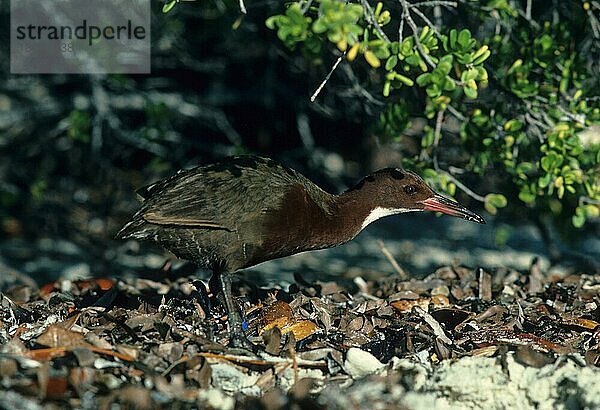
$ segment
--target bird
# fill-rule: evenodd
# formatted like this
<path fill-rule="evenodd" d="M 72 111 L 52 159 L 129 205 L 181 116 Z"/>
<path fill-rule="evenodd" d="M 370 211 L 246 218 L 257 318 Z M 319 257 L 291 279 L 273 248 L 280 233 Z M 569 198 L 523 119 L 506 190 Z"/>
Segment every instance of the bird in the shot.
<path fill-rule="evenodd" d="M 214 278 L 221 288 L 218 296 L 228 312 L 229 342 L 233 347 L 251 349 L 255 347 L 244 335 L 242 316 L 232 295 L 232 274 L 263 262 L 307 251 L 335 247 L 351 240 L 369 224 L 383 217 L 409 212 L 424 211 L 438 212 L 484 224 L 484 218 L 456 202 L 436 193 L 416 173 L 399 168 L 387 168 L 375 171 L 341 194 L 328 193 L 300 173 L 269 158 L 251 155 L 242 155 L 227 158 L 216 163 L 179 171 L 172 176 L 144 187 L 137 191 L 142 200 L 141 206 L 128 223 L 117 233 L 116 238 L 154 241 L 178 257 L 195 263 L 198 267 L 212 270 Z"/>

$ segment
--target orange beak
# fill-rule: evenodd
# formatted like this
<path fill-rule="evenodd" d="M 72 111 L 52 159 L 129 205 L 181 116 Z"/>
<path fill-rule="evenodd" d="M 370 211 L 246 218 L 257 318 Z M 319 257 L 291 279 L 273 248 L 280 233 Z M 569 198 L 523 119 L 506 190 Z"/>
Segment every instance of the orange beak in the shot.
<path fill-rule="evenodd" d="M 440 212 L 448 215 L 458 217 L 467 220 L 476 222 L 481 224 L 485 224 L 485 220 L 479 215 L 467 209 L 458 203 L 442 196 L 437 194 L 432 197 L 420 202 L 424 205 L 425 210 L 436 212 Z"/>

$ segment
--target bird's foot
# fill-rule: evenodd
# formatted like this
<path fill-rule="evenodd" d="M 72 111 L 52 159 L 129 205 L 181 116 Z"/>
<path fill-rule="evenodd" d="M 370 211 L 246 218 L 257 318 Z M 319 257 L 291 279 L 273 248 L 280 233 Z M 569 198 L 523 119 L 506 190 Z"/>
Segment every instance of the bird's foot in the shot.
<path fill-rule="evenodd" d="M 239 332 L 232 332 L 230 335 L 229 345 L 231 348 L 238 349 L 249 352 L 253 354 L 258 351 L 258 346 L 252 343 L 243 333 Z"/>

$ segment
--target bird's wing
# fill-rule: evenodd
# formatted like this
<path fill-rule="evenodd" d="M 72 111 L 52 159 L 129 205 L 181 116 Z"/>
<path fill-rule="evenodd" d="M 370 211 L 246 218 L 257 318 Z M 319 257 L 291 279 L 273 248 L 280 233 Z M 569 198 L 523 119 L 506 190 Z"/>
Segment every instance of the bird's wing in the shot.
<path fill-rule="evenodd" d="M 145 212 L 142 216 L 145 221 L 157 225 L 165 225 L 182 226 L 199 228 L 214 229 L 231 230 L 233 229 L 210 220 L 195 219 L 195 218 L 164 215 L 162 212 L 160 213 L 149 211 L 151 212 Z"/>
<path fill-rule="evenodd" d="M 149 186 L 144 192 L 146 198 L 140 212 L 143 219 L 153 224 L 236 231 L 243 218 L 257 218 L 257 213 L 266 214 L 272 208 L 279 206 L 289 186 L 297 183 L 289 172 L 271 172 L 273 167 L 284 167 L 261 158 L 243 157 L 243 161 L 235 158 L 230 161 L 181 172 L 166 180 Z"/>

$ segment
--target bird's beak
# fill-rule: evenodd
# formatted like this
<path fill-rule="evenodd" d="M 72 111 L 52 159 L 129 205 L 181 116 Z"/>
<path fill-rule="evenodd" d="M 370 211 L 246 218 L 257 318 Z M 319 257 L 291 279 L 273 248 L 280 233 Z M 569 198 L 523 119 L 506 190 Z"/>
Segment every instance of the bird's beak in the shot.
<path fill-rule="evenodd" d="M 473 221 L 481 224 L 485 224 L 485 220 L 479 215 L 467 209 L 458 203 L 437 194 L 434 196 L 420 202 L 424 205 L 425 210 L 436 212 L 440 212 L 449 215 L 462 218 L 466 220 Z"/>

